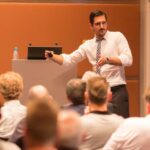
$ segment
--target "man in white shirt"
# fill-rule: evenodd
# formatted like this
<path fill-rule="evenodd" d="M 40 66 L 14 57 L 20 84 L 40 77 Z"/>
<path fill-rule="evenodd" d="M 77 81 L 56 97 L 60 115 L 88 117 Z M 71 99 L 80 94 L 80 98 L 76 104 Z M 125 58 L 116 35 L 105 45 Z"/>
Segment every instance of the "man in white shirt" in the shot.
<path fill-rule="evenodd" d="M 146 103 L 146 107 L 148 115 L 145 117 L 137 117 L 126 119 L 123 124 L 119 127 L 109 140 L 108 142 L 103 149 L 104 150 L 149 150 L 150 148 L 150 88 L 148 88 L 145 94 Z"/>
<path fill-rule="evenodd" d="M 79 62 L 85 59 L 86 58 L 88 58 L 89 62 L 93 67 L 93 70 L 97 73 L 101 75 L 106 78 L 110 85 L 113 93 L 113 97 L 112 101 L 114 108 L 114 112 L 124 117 L 128 117 L 129 115 L 128 97 L 128 93 L 125 85 L 126 85 L 124 69 L 124 67 L 133 65 L 132 64 L 132 55 L 127 41 L 124 35 L 120 32 L 112 32 L 107 30 L 108 25 L 107 22 L 107 14 L 101 11 L 94 11 L 92 12 L 91 12 L 89 17 L 91 28 L 95 34 L 94 38 L 86 41 L 81 45 L 80 44 L 79 48 L 70 54 L 66 54 L 58 55 L 55 54 L 50 51 L 45 51 L 45 57 L 52 60 L 57 63 L 65 66 L 74 64 Z"/>

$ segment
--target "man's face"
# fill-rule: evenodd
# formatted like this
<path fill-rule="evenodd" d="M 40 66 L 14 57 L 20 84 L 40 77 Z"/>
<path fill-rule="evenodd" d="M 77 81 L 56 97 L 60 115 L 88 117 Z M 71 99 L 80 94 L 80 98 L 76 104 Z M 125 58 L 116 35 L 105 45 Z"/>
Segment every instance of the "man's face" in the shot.
<path fill-rule="evenodd" d="M 95 33 L 97 38 L 101 38 L 104 37 L 105 34 L 107 30 L 108 24 L 107 26 L 107 22 L 105 16 L 99 16 L 94 18 L 94 22 L 91 26 L 92 29 Z"/>

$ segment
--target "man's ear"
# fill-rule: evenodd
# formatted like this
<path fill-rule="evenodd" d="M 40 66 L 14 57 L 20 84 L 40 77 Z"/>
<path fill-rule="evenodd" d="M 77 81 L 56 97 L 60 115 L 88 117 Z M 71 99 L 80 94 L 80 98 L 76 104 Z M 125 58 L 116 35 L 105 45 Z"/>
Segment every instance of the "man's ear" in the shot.
<path fill-rule="evenodd" d="M 84 93 L 85 101 L 85 105 L 88 105 L 89 99 L 89 95 L 88 91 L 85 91 Z"/>
<path fill-rule="evenodd" d="M 108 90 L 107 95 L 107 100 L 108 102 L 112 101 L 112 91 L 110 90 Z"/>
<path fill-rule="evenodd" d="M 150 103 L 146 102 L 146 114 L 150 114 Z"/>
<path fill-rule="evenodd" d="M 93 31 L 93 26 L 90 22 L 89 25 L 89 26 L 92 31 Z"/>

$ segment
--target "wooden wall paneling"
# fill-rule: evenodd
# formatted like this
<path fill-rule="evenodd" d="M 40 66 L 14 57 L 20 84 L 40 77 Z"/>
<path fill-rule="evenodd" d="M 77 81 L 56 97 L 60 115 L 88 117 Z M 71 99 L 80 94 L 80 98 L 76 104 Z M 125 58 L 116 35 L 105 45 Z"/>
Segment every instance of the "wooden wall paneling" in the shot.
<path fill-rule="evenodd" d="M 129 94 L 129 103 L 130 115 L 133 116 L 140 116 L 140 103 L 139 99 L 140 95 L 139 90 L 139 81 L 137 80 L 127 80 L 127 86 Z"/>
<path fill-rule="evenodd" d="M 109 29 L 115 31 L 120 31 L 125 34 L 125 35 L 128 40 L 131 47 L 134 59 L 134 63 L 133 66 L 126 69 L 126 75 L 128 79 L 135 79 L 139 82 L 139 31 L 140 33 L 139 26 L 140 19 L 139 4 L 92 4 L 94 3 L 86 4 L 76 4 L 68 3 L 64 4 L 60 3 L 0 3 L 0 19 L 1 17 L 0 26 L 1 43 L 0 46 L 0 73 L 11 70 L 11 62 L 13 50 L 14 46 L 18 46 L 19 50 L 19 58 L 26 58 L 27 54 L 27 47 L 30 42 L 34 45 L 45 45 L 47 46 L 57 42 L 63 47 L 63 52 L 69 53 L 76 49 L 82 42 L 82 41 L 93 37 L 93 34 L 89 27 L 88 17 L 90 12 L 95 9 L 100 9 L 104 11 L 108 14 Z M 91 67 L 86 60 L 78 65 L 78 76 L 81 77 L 83 73 Z M 134 93 L 138 96 L 138 92 L 136 93 L 137 89 Z M 132 87 L 132 83 L 129 87 Z M 133 102 L 135 99 L 133 96 Z M 134 111 L 136 112 L 136 108 Z"/>

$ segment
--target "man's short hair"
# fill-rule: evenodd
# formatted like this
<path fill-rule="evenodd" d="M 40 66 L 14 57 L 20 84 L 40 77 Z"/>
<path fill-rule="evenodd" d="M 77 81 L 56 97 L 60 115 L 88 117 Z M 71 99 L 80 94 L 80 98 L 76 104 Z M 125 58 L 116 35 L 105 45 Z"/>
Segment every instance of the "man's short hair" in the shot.
<path fill-rule="evenodd" d="M 106 102 L 107 98 L 107 94 L 109 89 L 109 85 L 105 78 L 98 76 L 100 77 L 93 77 L 88 80 L 87 86 L 87 90 L 89 94 L 89 101 L 91 101 L 93 103 L 98 104 L 102 104 Z"/>
<path fill-rule="evenodd" d="M 147 88 L 144 95 L 144 99 L 149 103 L 150 103 L 150 87 L 148 88 Z"/>
<path fill-rule="evenodd" d="M 28 105 L 26 121 L 27 130 L 27 134 L 31 139 L 37 143 L 43 143 L 51 141 L 52 141 L 52 143 L 55 138 L 56 134 L 57 120 L 58 108 L 55 103 L 48 98 L 47 99 L 43 99 L 43 101 L 39 100 L 35 101 L 30 101 Z"/>
<path fill-rule="evenodd" d="M 20 74 L 12 71 L 10 71 L 5 73 L 4 73 L 0 75 L 0 92 L 6 101 L 7 100 L 11 100 L 18 99 L 21 94 L 23 90 L 23 79 Z"/>
<path fill-rule="evenodd" d="M 74 78 L 76 79 L 72 79 L 67 83 L 66 88 L 66 92 L 67 96 L 72 103 L 76 105 L 80 104 L 84 104 L 84 93 L 86 88 L 86 84 L 80 79 Z"/>
<path fill-rule="evenodd" d="M 90 13 L 89 20 L 92 26 L 94 22 L 94 18 L 100 16 L 104 16 L 106 19 L 107 22 L 107 16 L 105 12 L 98 10 L 94 10 L 96 11 L 93 11 Z"/>

